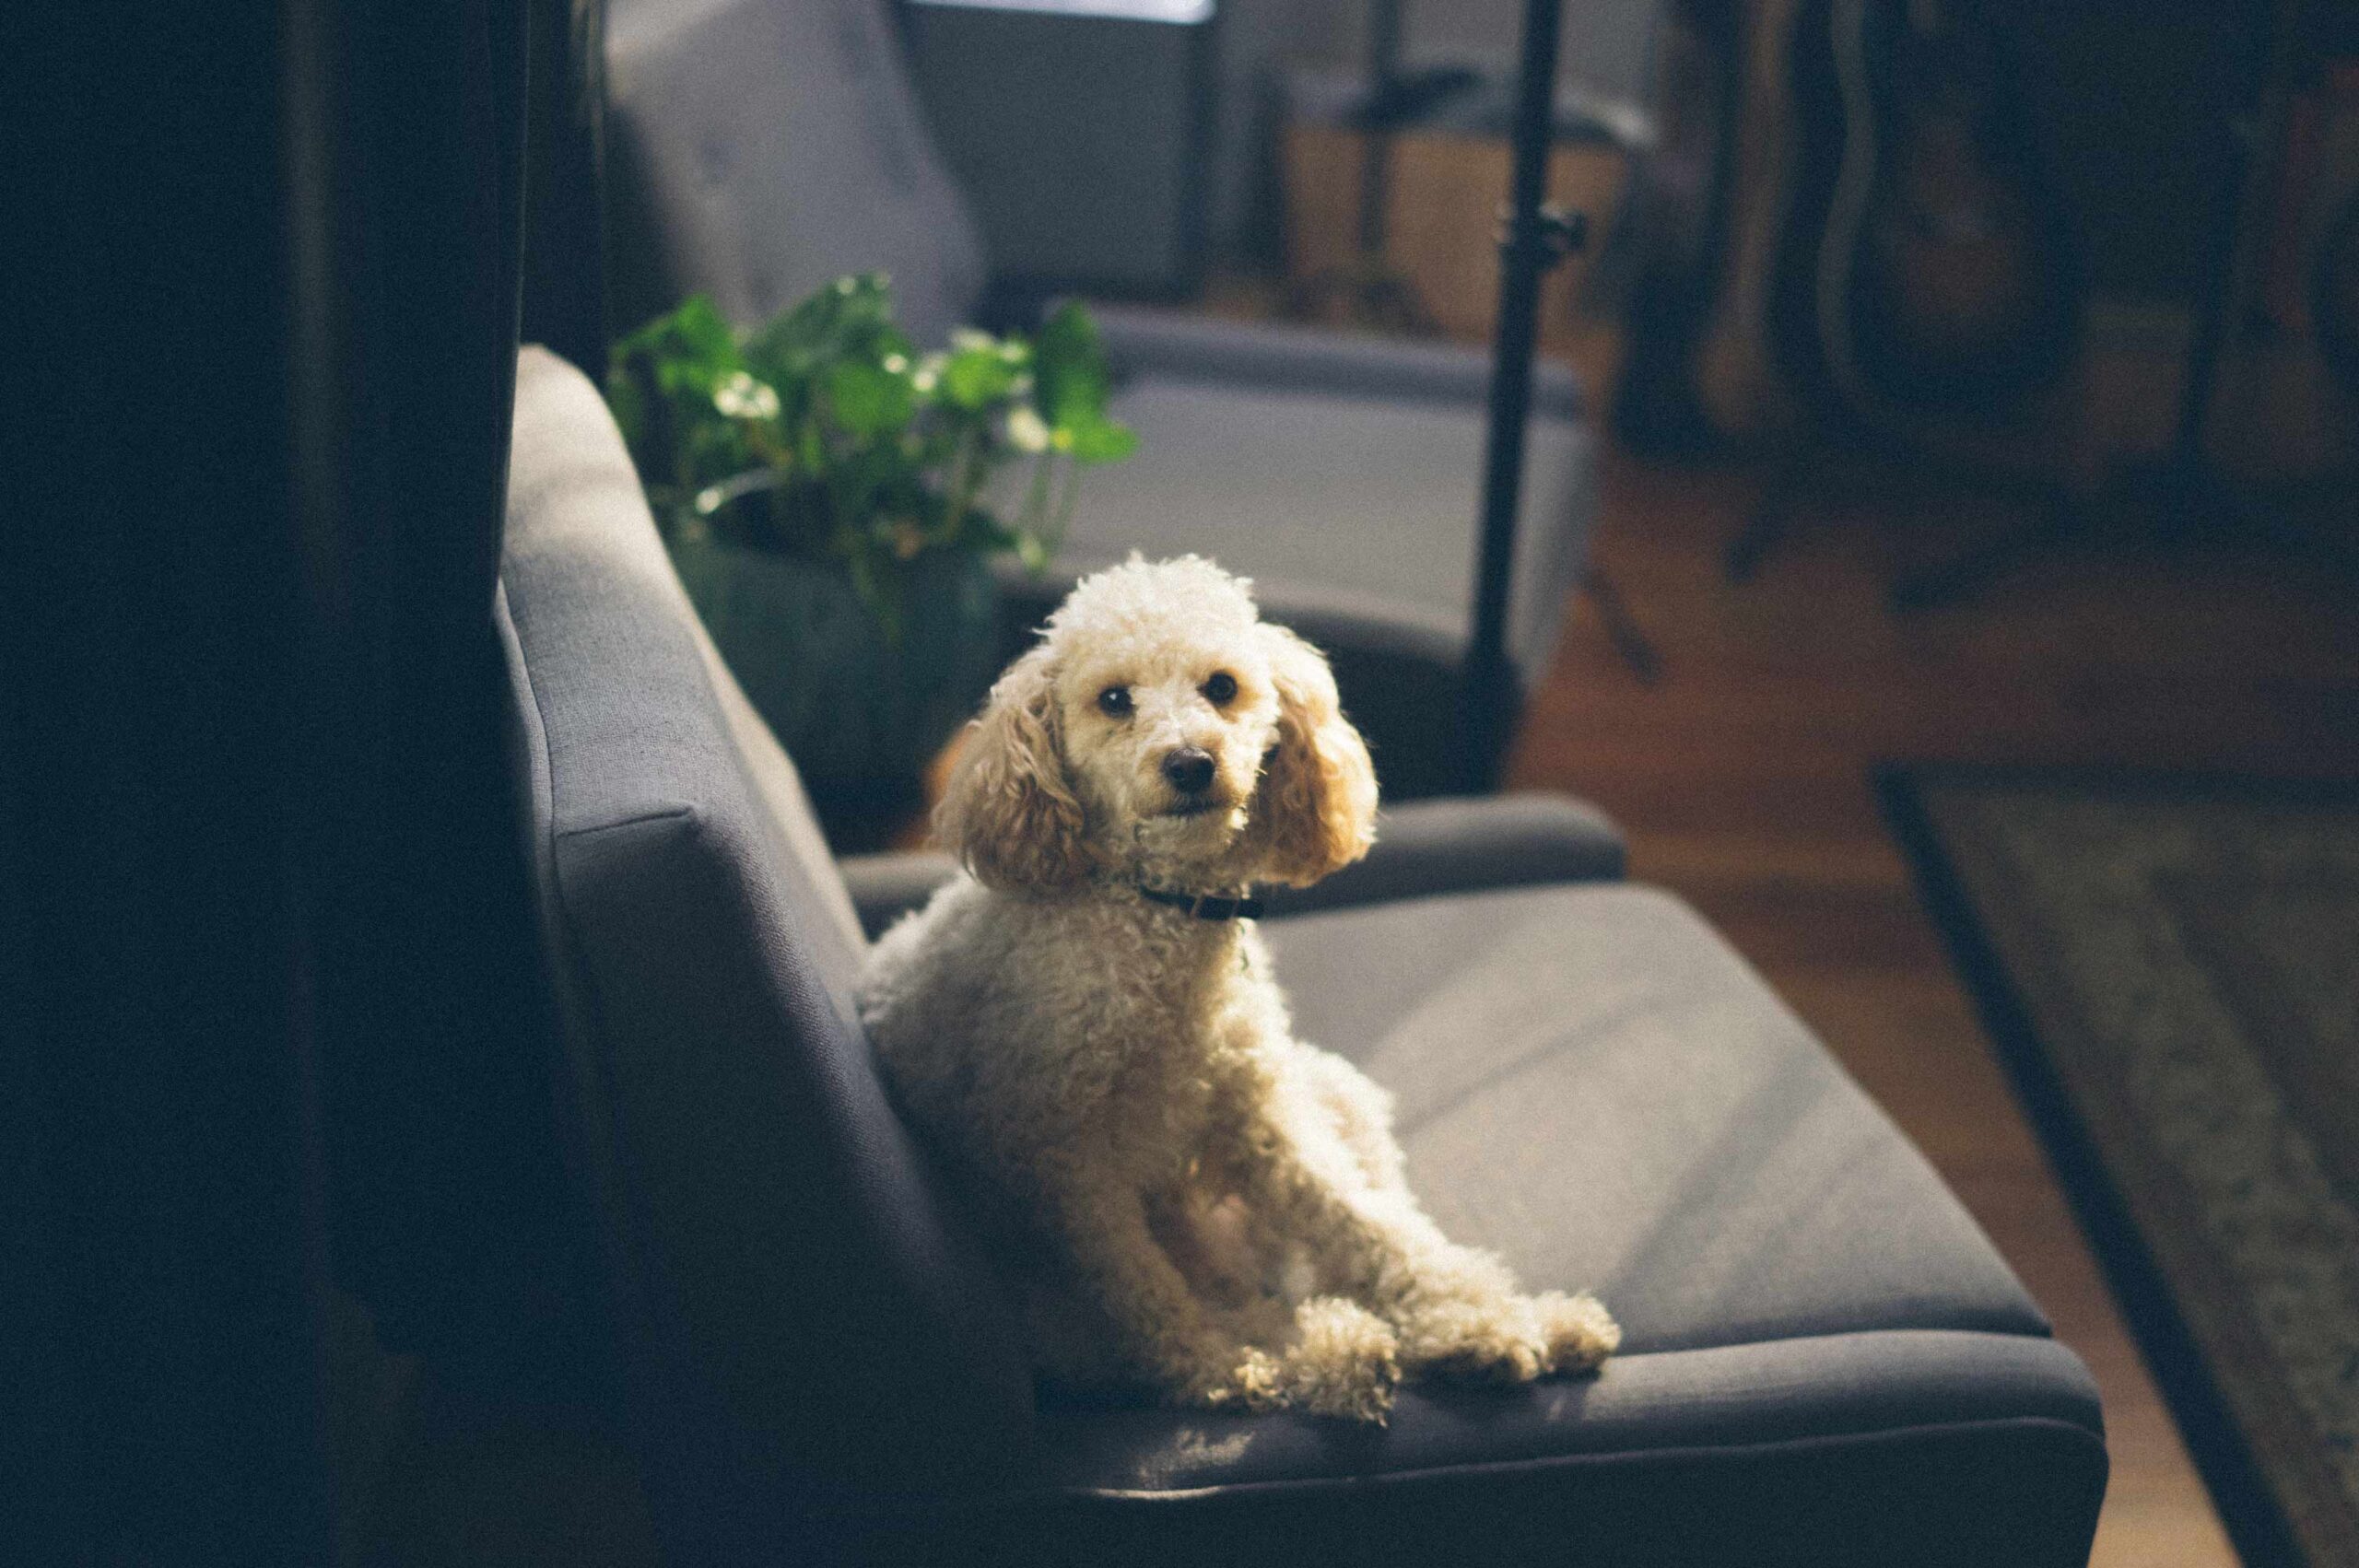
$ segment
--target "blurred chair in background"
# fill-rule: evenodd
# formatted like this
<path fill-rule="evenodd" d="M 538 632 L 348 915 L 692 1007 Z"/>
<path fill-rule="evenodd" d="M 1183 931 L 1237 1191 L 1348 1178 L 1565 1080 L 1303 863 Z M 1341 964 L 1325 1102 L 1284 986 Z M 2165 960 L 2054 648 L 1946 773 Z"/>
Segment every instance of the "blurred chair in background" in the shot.
<path fill-rule="evenodd" d="M 1489 358 L 1478 350 L 1102 307 L 1097 313 L 1122 384 L 1113 411 L 1141 434 L 1137 457 L 1092 475 L 1063 551 L 1044 579 L 1010 576 L 1003 584 L 1015 625 L 1029 626 L 1083 574 L 1129 555 L 1203 554 L 1252 579 L 1266 612 L 1328 649 L 1354 718 L 1367 734 L 1394 798 L 1444 793 L 1466 777 L 1459 748 L 1460 693 L 1471 642 Z M 699 290 L 745 326 L 846 271 L 889 271 L 913 337 L 938 341 L 954 324 L 986 315 L 993 275 L 980 228 L 927 126 L 887 17 L 876 0 L 697 0 L 677 6 L 625 0 L 613 8 L 608 45 L 617 322 L 628 322 Z M 1512 699 L 1545 669 L 1579 575 L 1593 507 L 1594 435 L 1571 373 L 1548 365 L 1535 378 L 1504 642 Z M 1067 88 L 1045 65 L 1040 79 L 1004 82 L 1009 96 L 1054 96 Z"/>

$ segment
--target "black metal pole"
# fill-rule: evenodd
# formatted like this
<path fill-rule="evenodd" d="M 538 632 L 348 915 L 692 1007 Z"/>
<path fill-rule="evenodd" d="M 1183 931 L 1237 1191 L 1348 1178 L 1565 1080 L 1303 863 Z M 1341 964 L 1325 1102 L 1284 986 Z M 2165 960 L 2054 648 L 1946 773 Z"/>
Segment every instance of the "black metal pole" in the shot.
<path fill-rule="evenodd" d="M 1524 459 L 1541 275 L 1562 253 L 1568 228 L 1543 219 L 1542 207 L 1553 129 L 1554 87 L 1562 0 L 1526 0 L 1513 127 L 1511 195 L 1502 249 L 1502 280 L 1490 391 L 1480 541 L 1474 586 L 1474 620 L 1465 667 L 1461 718 L 1462 782 L 1468 793 L 1485 793 L 1496 787 L 1518 689 L 1505 649 L 1505 629 Z"/>
<path fill-rule="evenodd" d="M 1385 249 L 1392 136 L 1389 123 L 1379 111 L 1391 111 L 1392 86 L 1399 73 L 1401 47 L 1401 0 L 1374 0 L 1369 9 L 1366 92 L 1368 111 L 1363 136 L 1363 153 L 1358 200 L 1356 245 L 1362 263 L 1378 263 Z"/>

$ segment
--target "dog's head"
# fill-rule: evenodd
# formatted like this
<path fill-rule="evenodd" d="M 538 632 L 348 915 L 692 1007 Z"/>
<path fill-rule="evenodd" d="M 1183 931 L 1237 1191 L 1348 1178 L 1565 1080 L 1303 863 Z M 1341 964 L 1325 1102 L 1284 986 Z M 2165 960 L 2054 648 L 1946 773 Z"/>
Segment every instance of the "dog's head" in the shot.
<path fill-rule="evenodd" d="M 1371 841 L 1378 788 L 1365 743 L 1343 716 L 1326 660 L 1289 630 L 1261 623 L 1246 582 L 1191 556 L 1152 565 L 1137 558 L 1084 579 L 1049 620 L 1043 639 L 1005 672 L 968 735 L 936 816 L 936 833 L 984 883 L 1005 889 L 1047 893 L 1104 873 L 1203 888 L 1262 881 L 1305 886 L 1364 855 Z"/>

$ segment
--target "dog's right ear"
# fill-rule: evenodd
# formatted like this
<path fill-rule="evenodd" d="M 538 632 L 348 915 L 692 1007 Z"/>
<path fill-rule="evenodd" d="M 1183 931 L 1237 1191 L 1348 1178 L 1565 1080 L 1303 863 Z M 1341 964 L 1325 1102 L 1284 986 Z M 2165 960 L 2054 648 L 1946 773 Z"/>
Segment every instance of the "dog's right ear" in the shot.
<path fill-rule="evenodd" d="M 1085 813 L 1066 778 L 1061 752 L 1050 651 L 1044 644 L 1023 655 L 994 685 L 982 715 L 970 726 L 933 820 L 935 837 L 984 884 L 1009 891 L 1050 890 L 1074 885 L 1091 870 L 1084 841 Z"/>
<path fill-rule="evenodd" d="M 1257 629 L 1269 654 L 1272 677 L 1279 698 L 1277 742 L 1266 760 L 1253 811 L 1254 831 L 1260 836 L 1261 880 L 1305 887 L 1362 858 L 1372 845 L 1378 800 L 1378 784 L 1366 742 L 1342 713 L 1336 684 L 1325 657 L 1297 634 L 1266 622 Z"/>

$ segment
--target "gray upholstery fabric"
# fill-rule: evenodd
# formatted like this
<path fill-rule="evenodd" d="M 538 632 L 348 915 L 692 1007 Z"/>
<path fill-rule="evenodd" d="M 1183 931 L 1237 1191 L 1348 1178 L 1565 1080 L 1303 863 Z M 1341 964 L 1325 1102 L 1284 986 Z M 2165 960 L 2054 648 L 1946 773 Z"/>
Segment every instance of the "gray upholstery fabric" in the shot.
<path fill-rule="evenodd" d="M 916 342 L 938 345 L 953 325 L 971 319 L 987 268 L 965 199 L 943 169 L 903 70 L 898 41 L 876 0 L 614 0 L 608 35 L 609 150 L 617 211 L 616 312 L 626 326 L 697 291 L 711 292 L 726 318 L 742 326 L 758 323 L 841 274 L 882 269 L 892 273 L 900 318 Z"/>
<path fill-rule="evenodd" d="M 1625 847 L 1618 829 L 1594 807 L 1562 795 L 1530 793 L 1494 797 L 1425 800 L 1386 804 L 1379 819 L 1377 845 L 1367 859 L 1307 889 L 1272 888 L 1265 895 L 1272 918 L 1484 889 L 1619 879 L 1625 868 Z"/>
<path fill-rule="evenodd" d="M 873 939 L 904 915 L 921 906 L 935 889 L 957 872 L 957 860 L 938 850 L 868 854 L 846 857 L 839 864 L 863 929 Z"/>
<path fill-rule="evenodd" d="M 529 806 L 546 937 L 567 1004 L 570 1076 L 583 1167 L 602 1188 L 626 1342 L 649 1410 L 677 1422 L 667 1446 L 686 1479 L 763 1454 L 805 1476 L 955 1476 L 1007 1460 L 1028 1426 L 1028 1379 L 988 1279 L 939 1211 L 919 1155 L 888 1106 L 851 1008 L 851 988 L 864 944 L 784 760 L 712 665 L 710 653 L 654 532 L 620 440 L 587 379 L 545 352 L 526 350 L 520 369 L 502 589 L 533 791 Z"/>
<path fill-rule="evenodd" d="M 1295 325 L 1236 322 L 1144 308 L 1100 303 L 1091 307 L 1117 375 L 1166 375 L 1189 380 L 1480 407 L 1486 401 L 1493 361 L 1487 351 L 1457 344 L 1406 341 Z M 1534 415 L 1570 420 L 1583 414 L 1577 379 L 1564 364 L 1543 358 L 1535 363 L 1532 405 Z"/>
<path fill-rule="evenodd" d="M 2071 1354 L 2047 1340 L 1970 1334 L 1909 1333 L 1800 1340 L 1616 1360 L 1595 1382 L 1544 1386 L 1524 1394 L 1408 1392 L 1387 1429 L 1344 1434 L 1296 1420 L 1173 1422 L 1148 1411 L 1075 1412 L 1047 1422 L 1064 1495 L 1020 1521 L 961 1520 L 935 1535 L 940 1562 L 1285 1564 L 1593 1563 L 1816 1568 L 2076 1568 L 2086 1562 L 2107 1470 L 2092 1384 Z"/>
<path fill-rule="evenodd" d="M 1417 1190 L 1451 1235 L 1498 1249 L 1531 1281 L 1595 1288 L 1619 1316 L 1632 1354 L 1805 1336 L 1915 1328 L 2045 1335 L 2038 1311 L 1937 1176 L 1750 971 L 1687 909 L 1658 890 L 1606 884 L 1521 890 L 1386 905 L 1271 923 L 1266 929 L 1302 1035 L 1352 1059 L 1398 1096 L 1397 1126 Z"/>
<path fill-rule="evenodd" d="M 2070 1423 L 2094 1437 L 2101 1429 L 2095 1384 L 2071 1353 L 2048 1338 L 1914 1330 L 1778 1340 L 1666 1354 L 1634 1352 L 1617 1358 L 1594 1380 L 1550 1380 L 1507 1392 L 1412 1387 L 1402 1395 L 1390 1423 L 1358 1445 L 1356 1474 L 1479 1468 L 1546 1457 L 1766 1444 L 1992 1421 L 2036 1420 Z M 1181 1423 L 1161 1410 L 1133 1409 L 1054 1411 L 1044 1420 L 1050 1468 L 1060 1485 L 1102 1492 L 1165 1492 L 1208 1486 L 1315 1480 L 1335 1473 L 1330 1426 L 1314 1419 L 1203 1416 Z"/>

